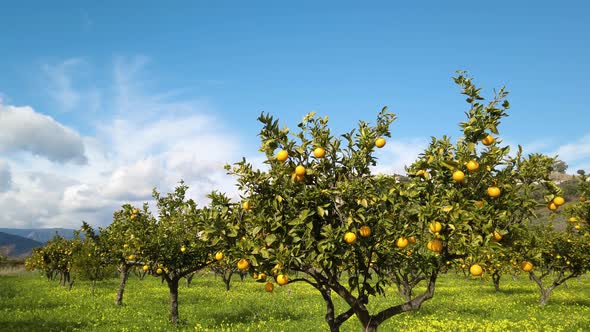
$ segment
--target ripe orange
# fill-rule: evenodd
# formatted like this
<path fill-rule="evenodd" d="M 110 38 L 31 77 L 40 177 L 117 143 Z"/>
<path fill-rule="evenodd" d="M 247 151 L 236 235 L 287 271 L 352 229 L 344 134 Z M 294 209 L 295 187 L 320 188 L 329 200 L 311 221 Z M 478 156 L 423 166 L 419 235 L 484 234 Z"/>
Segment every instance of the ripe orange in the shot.
<path fill-rule="evenodd" d="M 131 220 L 135 219 L 137 216 L 136 214 L 132 214 L 130 217 Z"/>
<path fill-rule="evenodd" d="M 580 230 L 581 228 L 581 226 L 579 225 L 575 225 L 574 227 L 576 230 Z"/>
<path fill-rule="evenodd" d="M 568 220 L 568 221 L 574 223 L 572 222 L 576 222 L 579 220 L 575 217 L 570 217 Z"/>
<path fill-rule="evenodd" d="M 481 266 L 478 264 L 472 264 L 470 268 L 470 272 L 472 275 L 477 277 L 482 275 L 483 274 L 483 270 Z"/>
<path fill-rule="evenodd" d="M 474 172 L 472 171 L 477 171 L 479 168 L 479 163 L 475 160 L 470 160 L 467 164 L 466 166 L 468 170 Z"/>
<path fill-rule="evenodd" d="M 287 160 L 288 158 L 288 152 L 285 150 L 281 150 L 277 153 L 276 158 L 277 160 L 281 162 L 283 162 Z"/>
<path fill-rule="evenodd" d="M 239 270 L 247 270 L 249 267 L 249 261 L 246 259 L 243 258 L 238 261 L 237 266 Z"/>
<path fill-rule="evenodd" d="M 270 293 L 273 292 L 274 286 L 274 284 L 270 282 L 267 282 L 264 287 L 265 291 Z"/>
<path fill-rule="evenodd" d="M 369 237 L 371 234 L 371 228 L 369 226 L 365 225 L 360 227 L 359 233 L 361 237 Z"/>
<path fill-rule="evenodd" d="M 279 274 L 276 278 L 277 283 L 282 286 L 287 284 L 288 282 L 288 276 L 284 274 Z"/>
<path fill-rule="evenodd" d="M 565 202 L 564 198 L 560 196 L 557 196 L 553 198 L 553 203 L 557 206 L 559 207 L 560 206 L 564 204 Z"/>
<path fill-rule="evenodd" d="M 224 253 L 220 251 L 215 254 L 215 258 L 218 262 L 219 261 L 224 259 Z"/>
<path fill-rule="evenodd" d="M 344 239 L 345 243 L 346 243 L 350 245 L 355 243 L 357 238 L 356 234 L 352 232 L 347 232 L 346 234 L 345 232 Z"/>
<path fill-rule="evenodd" d="M 160 268 L 159 267 L 156 271 L 156 273 L 159 274 L 157 275 L 162 274 L 163 270 Z"/>
<path fill-rule="evenodd" d="M 494 238 L 496 241 L 500 241 L 502 240 L 502 236 L 498 231 L 494 231 L 493 236 L 494 234 Z"/>
<path fill-rule="evenodd" d="M 407 238 L 403 237 L 401 237 L 397 239 L 396 244 L 397 247 L 402 249 L 407 247 L 409 242 Z"/>
<path fill-rule="evenodd" d="M 553 211 L 557 210 L 558 206 L 555 203 L 551 202 L 549 203 L 548 204 L 548 209 L 552 211 Z"/>
<path fill-rule="evenodd" d="M 492 136 L 488 134 L 482 141 L 482 143 L 486 146 L 492 145 L 495 141 L 495 138 Z"/>
<path fill-rule="evenodd" d="M 183 245 L 180 249 L 180 250 L 182 253 L 186 252 L 187 248 L 184 246 Z"/>
<path fill-rule="evenodd" d="M 440 222 L 436 221 L 431 223 L 430 224 L 429 226 L 430 232 L 435 233 L 439 233 L 442 229 L 442 224 Z"/>
<path fill-rule="evenodd" d="M 386 145 L 386 141 L 385 138 L 381 137 L 380 137 L 376 139 L 375 144 L 376 147 L 381 148 L 385 146 Z"/>
<path fill-rule="evenodd" d="M 463 181 L 465 176 L 464 172 L 458 170 L 454 172 L 453 171 L 452 177 L 455 182 L 459 183 Z"/>
<path fill-rule="evenodd" d="M 257 275 L 256 279 L 258 280 L 265 281 L 267 277 L 268 276 L 264 273 L 261 273 Z"/>
<path fill-rule="evenodd" d="M 409 242 L 412 243 L 416 243 L 416 239 L 415 236 L 410 236 L 408 239 Z"/>
<path fill-rule="evenodd" d="M 500 188 L 499 188 L 496 186 L 492 186 L 487 189 L 487 191 L 488 195 L 493 198 L 496 198 L 500 196 L 501 192 Z"/>
<path fill-rule="evenodd" d="M 250 209 L 251 211 L 252 205 L 249 201 L 244 201 L 242 205 L 244 209 L 245 210 L 249 211 Z"/>
<path fill-rule="evenodd" d="M 321 148 L 323 147 L 318 147 L 316 148 L 315 148 L 313 153 L 315 158 L 324 158 L 325 156 L 325 149 Z"/>
<path fill-rule="evenodd" d="M 138 214 L 139 212 L 140 211 L 136 208 L 135 207 L 132 211 L 133 214 Z"/>
<path fill-rule="evenodd" d="M 533 264 L 531 262 L 527 261 L 523 261 L 521 264 L 521 269 L 525 272 L 529 272 L 533 270 Z"/>
<path fill-rule="evenodd" d="M 135 259 L 135 255 L 129 255 L 128 258 L 130 260 L 134 260 Z"/>
<path fill-rule="evenodd" d="M 295 172 L 296 176 L 304 176 L 306 172 L 305 166 L 299 165 L 295 168 Z"/>
<path fill-rule="evenodd" d="M 427 249 L 429 249 L 431 251 L 436 252 L 438 253 L 442 251 L 442 243 L 440 240 L 434 239 L 436 240 L 432 240 L 427 243 Z"/>

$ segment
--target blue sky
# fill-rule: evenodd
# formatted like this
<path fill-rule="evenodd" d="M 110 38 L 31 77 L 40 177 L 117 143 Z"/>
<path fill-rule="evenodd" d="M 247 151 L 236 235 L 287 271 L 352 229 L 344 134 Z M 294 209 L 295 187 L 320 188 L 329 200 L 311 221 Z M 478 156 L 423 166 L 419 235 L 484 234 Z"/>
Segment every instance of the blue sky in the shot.
<path fill-rule="evenodd" d="M 329 117 L 337 132 L 347 131 L 361 119 L 370 121 L 385 104 L 398 115 L 388 147 L 380 153 L 382 171 L 398 171 L 418 153 L 430 136 L 456 135 L 466 105 L 451 79 L 457 69 L 468 70 L 487 95 L 504 84 L 510 92 L 511 110 L 499 131 L 507 144 L 523 144 L 527 151 L 560 155 L 570 166 L 570 173 L 581 167 L 590 170 L 590 115 L 587 98 L 590 91 L 590 7 L 586 2 L 500 1 L 484 3 L 462 1 L 378 2 L 328 2 L 302 1 L 287 5 L 271 2 L 190 1 L 167 3 L 153 1 L 101 2 L 61 1 L 48 3 L 22 2 L 1 6 L 0 53 L 0 125 L 5 137 L 0 134 L 0 207 L 13 211 L 0 218 L 3 227 L 76 226 L 82 218 L 96 224 L 107 224 L 114 209 L 124 202 L 145 202 L 154 184 L 166 192 L 182 177 L 192 185 L 197 199 L 213 187 L 232 192 L 234 186 L 219 167 L 244 156 L 259 162 L 256 117 L 262 112 L 271 112 L 291 127 L 310 110 Z M 32 140 L 33 133 L 44 133 L 42 142 Z"/>

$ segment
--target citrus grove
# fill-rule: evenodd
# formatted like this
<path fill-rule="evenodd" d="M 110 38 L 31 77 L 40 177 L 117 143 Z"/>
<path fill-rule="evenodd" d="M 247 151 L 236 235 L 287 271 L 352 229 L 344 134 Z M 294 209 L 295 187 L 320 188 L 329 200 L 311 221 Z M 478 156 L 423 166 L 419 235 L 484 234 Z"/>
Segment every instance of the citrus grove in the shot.
<path fill-rule="evenodd" d="M 363 121 L 344 135 L 336 135 L 330 131 L 328 118 L 311 113 L 305 116 L 294 131 L 279 125 L 279 120 L 268 114 L 260 114 L 260 150 L 265 156 L 265 167 L 259 170 L 246 160 L 226 165 L 227 174 L 235 177 L 241 197 L 236 202 L 216 190 L 209 195 L 210 205 L 201 207 L 186 196 L 188 187 L 182 182 L 168 195 L 153 191 L 158 213 L 153 215 L 146 202 L 141 209 L 127 204 L 113 214 L 113 223 L 96 233 L 88 224 L 83 224 L 84 239 L 69 241 L 57 238 L 34 252 L 27 262 L 27 268 L 42 270 L 51 280 L 57 273 L 71 284 L 70 276 L 98 280 L 117 269 L 120 280 L 115 303 L 121 305 L 128 273 L 133 270 L 159 278 L 168 286 L 170 297 L 170 321 L 178 323 L 179 282 L 183 277 L 190 281 L 196 272 L 211 269 L 221 275 L 227 291 L 234 272 L 252 276 L 266 293 L 293 283 L 304 283 L 314 288 L 324 301 L 324 318 L 330 331 L 339 331 L 342 324 L 354 316 L 365 331 L 376 331 L 381 324 L 395 315 L 420 309 L 424 302 L 434 297 L 439 276 L 454 268 L 473 278 L 492 278 L 498 291 L 501 274 L 524 272 L 540 286 L 543 305 L 553 289 L 567 280 L 585 273 L 590 265 L 589 202 L 566 203 L 560 188 L 549 179 L 555 159 L 539 154 L 524 156 L 520 147 L 511 153 L 510 147 L 502 144 L 499 127 L 509 108 L 508 93 L 501 87 L 487 103 L 469 76 L 460 71 L 454 79 L 468 103 L 466 118 L 456 139 L 445 136 L 431 139 L 430 144 L 406 170 L 407 176 L 372 173 L 378 161 L 376 152 L 385 147 L 395 132 L 392 128 L 396 116 L 385 108 L 378 113 L 374 124 Z M 565 231 L 558 231 L 551 225 L 535 226 L 535 210 L 544 205 L 552 214 L 567 213 L 570 221 Z M 375 298 L 385 296 L 392 288 L 398 292 L 377 309 L 371 305 Z M 581 189 L 586 198 L 590 196 L 587 178 L 581 174 Z M 558 276 L 548 288 L 542 280 L 548 276 Z"/>

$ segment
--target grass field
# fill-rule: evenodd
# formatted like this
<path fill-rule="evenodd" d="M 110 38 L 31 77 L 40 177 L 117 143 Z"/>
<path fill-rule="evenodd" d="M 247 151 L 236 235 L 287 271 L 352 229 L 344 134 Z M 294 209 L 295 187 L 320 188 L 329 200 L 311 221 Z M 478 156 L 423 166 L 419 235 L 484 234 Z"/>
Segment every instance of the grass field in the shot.
<path fill-rule="evenodd" d="M 420 311 L 397 316 L 382 325 L 380 331 L 395 331 L 403 329 L 411 331 L 590 331 L 590 278 L 586 275 L 579 279 L 569 281 L 567 288 L 557 288 L 546 308 L 538 306 L 538 293 L 535 285 L 523 276 L 516 281 L 506 276 L 502 281 L 502 291 L 496 294 L 489 280 L 484 283 L 479 279 L 468 279 L 450 274 L 441 277 L 433 299 L 425 303 Z M 113 305 L 118 280 L 114 279 L 98 283 L 95 297 L 91 296 L 89 283 L 77 281 L 70 292 L 35 273 L 20 272 L 0 276 L 0 331 L 168 331 L 175 330 L 167 321 L 168 307 L 168 289 L 156 278 L 148 276 L 142 281 L 130 276 L 123 307 Z M 190 288 L 182 285 L 180 291 L 180 317 L 183 322 L 176 330 L 195 331 L 324 331 L 328 329 L 323 319 L 324 307 L 321 297 L 308 285 L 298 283 L 283 287 L 277 287 L 272 295 L 263 291 L 263 285 L 248 278 L 242 282 L 237 277 L 227 293 L 221 280 L 209 274 L 195 277 Z M 389 303 L 401 301 L 398 296 L 372 298 L 373 308 L 384 307 Z M 342 331 L 361 331 L 360 323 L 353 317 L 342 326 Z"/>

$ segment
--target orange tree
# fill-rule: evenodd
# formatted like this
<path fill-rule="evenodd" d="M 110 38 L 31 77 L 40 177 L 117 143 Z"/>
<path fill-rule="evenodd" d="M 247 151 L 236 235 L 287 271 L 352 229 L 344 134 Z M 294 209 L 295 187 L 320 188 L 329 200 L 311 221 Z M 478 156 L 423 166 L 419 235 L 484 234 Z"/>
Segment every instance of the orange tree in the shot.
<path fill-rule="evenodd" d="M 458 264 L 475 276 L 480 276 L 485 271 L 491 278 L 497 292 L 500 288 L 500 279 L 503 273 L 517 273 L 520 260 L 520 254 L 512 248 L 519 245 L 523 230 L 525 233 L 529 224 L 535 217 L 534 211 L 538 208 L 540 203 L 535 199 L 539 191 L 545 191 L 545 201 L 550 202 L 559 196 L 560 189 L 549 178 L 556 160 L 540 154 L 531 154 L 525 158 L 521 157 L 520 147 L 515 158 L 507 158 L 499 164 L 501 171 L 497 171 L 492 180 L 494 186 L 501 182 L 504 190 L 499 197 L 494 198 L 490 195 L 489 186 L 486 192 L 493 200 L 476 200 L 474 204 L 476 218 L 482 222 L 484 233 L 481 234 L 481 241 L 485 246 L 473 246 L 467 250 L 468 256 L 459 260 Z M 476 199 L 477 193 L 468 191 L 467 196 Z M 486 152 L 493 153 L 493 146 L 479 157 L 483 159 Z M 486 166 L 486 170 L 494 173 L 495 169 Z M 512 193 L 506 193 L 506 188 L 510 188 Z M 500 210 L 498 202 L 503 204 Z M 486 224 L 484 218 L 490 218 Z M 478 190 L 484 190 L 481 186 Z"/>
<path fill-rule="evenodd" d="M 238 272 L 243 273 L 238 267 L 238 263 L 240 258 L 240 254 L 243 250 L 237 245 L 243 245 L 246 233 L 242 226 L 241 228 L 244 211 L 240 209 L 239 204 L 234 203 L 224 194 L 214 191 L 207 196 L 211 199 L 210 205 L 202 209 L 202 215 L 206 222 L 206 227 L 203 234 L 203 240 L 210 241 L 210 245 L 220 248 L 217 252 L 213 253 L 211 268 L 215 273 L 220 275 L 225 285 L 226 291 L 229 291 L 232 275 Z"/>
<path fill-rule="evenodd" d="M 361 120 L 358 128 L 337 138 L 331 135 L 326 118 L 316 118 L 313 113 L 306 116 L 298 126 L 300 130 L 292 140 L 288 128 L 280 129 L 277 120 L 263 114 L 258 118 L 263 125 L 260 135 L 262 143 L 260 150 L 266 154 L 268 170 L 257 170 L 244 160 L 226 168 L 238 178 L 238 187 L 243 193 L 243 208 L 245 212 L 251 250 L 243 257 L 259 272 L 276 275 L 275 280 L 280 284 L 299 281 L 308 283 L 320 292 L 326 303 L 326 319 L 331 331 L 336 331 L 347 318 L 355 314 L 366 331 L 374 331 L 384 320 L 403 312 L 419 309 L 422 303 L 433 296 L 437 275 L 452 259 L 471 256 L 476 262 L 491 245 L 494 231 L 510 232 L 511 228 L 530 217 L 536 202 L 529 197 L 533 181 L 543 175 L 523 173 L 519 167 L 529 159 L 508 156 L 509 148 L 499 146 L 498 141 L 489 133 L 498 134 L 497 127 L 508 106 L 504 88 L 485 106 L 479 91 L 462 72 L 454 81 L 461 86 L 469 104 L 468 120 L 461 124 L 463 135 L 454 146 L 447 137 L 435 139 L 408 171 L 412 176 L 409 181 L 400 182 L 391 176 L 376 176 L 371 174 L 371 166 L 376 165 L 375 148 L 383 147 L 390 134 L 389 128 L 395 117 L 385 109 L 380 112 L 374 127 Z M 386 284 L 395 283 L 408 295 L 403 303 L 396 303 L 373 315 L 367 306 L 370 296 L 384 293 Z M 333 291 L 349 305 L 349 310 L 336 314 L 331 295 Z M 413 298 L 412 289 L 423 279 L 427 289 Z M 289 271 L 304 273 L 298 278 L 288 278 Z M 486 147 L 478 150 L 477 145 L 481 142 Z M 417 242 L 410 245 L 410 237 Z"/>
<path fill-rule="evenodd" d="M 529 274 L 530 278 L 538 285 L 540 293 L 540 305 L 546 305 L 553 290 L 568 280 L 579 276 L 587 272 L 590 268 L 590 230 L 588 226 L 588 219 L 590 215 L 590 204 L 582 197 L 587 197 L 590 193 L 590 185 L 584 172 L 580 172 L 580 188 L 581 198 L 578 202 L 568 206 L 565 212 L 568 219 L 568 224 L 565 230 L 559 231 L 554 228 L 551 221 L 546 224 L 538 225 L 528 232 L 523 232 L 522 239 L 515 248 L 523 257 L 521 264 L 521 269 Z M 565 201 L 558 195 L 550 195 L 545 198 L 549 202 L 549 208 L 553 210 L 550 204 L 562 205 Z"/>
<path fill-rule="evenodd" d="M 91 290 L 93 296 L 95 287 L 97 281 L 103 280 L 111 275 L 114 269 L 107 254 L 109 249 L 104 242 L 105 236 L 97 234 L 91 226 L 84 221 L 80 231 L 76 231 L 74 241 L 77 241 L 78 250 L 73 254 L 71 271 L 79 279 L 91 281 Z M 79 236 L 83 233 L 83 237 Z"/>
<path fill-rule="evenodd" d="M 159 211 L 157 218 L 147 217 L 147 222 L 140 236 L 141 247 L 137 255 L 136 259 L 141 261 L 154 275 L 163 277 L 168 286 L 170 295 L 170 319 L 175 325 L 178 321 L 178 287 L 180 279 L 190 274 L 209 266 L 213 263 L 213 256 L 226 245 L 221 240 L 215 240 L 215 234 L 209 224 L 214 219 L 206 218 L 202 209 L 198 209 L 194 201 L 186 197 L 188 186 L 181 182 L 172 193 L 163 196 L 154 189 L 153 194 Z M 231 233 L 232 224 L 218 224 L 219 228 Z"/>
<path fill-rule="evenodd" d="M 103 247 L 108 249 L 107 252 L 110 263 L 116 266 L 119 273 L 120 280 L 114 304 L 121 305 L 123 301 L 124 292 L 129 273 L 133 267 L 138 266 L 142 269 L 146 265 L 137 259 L 141 250 L 142 238 L 147 237 L 142 235 L 151 216 L 145 204 L 141 210 L 126 203 L 122 208 L 114 213 L 112 223 L 104 229 L 101 230 L 102 243 Z"/>
<path fill-rule="evenodd" d="M 72 240 L 68 240 L 58 235 L 56 235 L 41 248 L 35 248 L 32 255 L 26 260 L 25 265 L 27 269 L 31 271 L 37 269 L 43 271 L 51 281 L 56 273 L 60 275 L 60 282 L 62 286 L 68 286 L 69 290 L 73 285 L 73 281 L 71 277 L 71 271 L 73 260 L 73 256 L 79 249 L 79 241 Z"/>
<path fill-rule="evenodd" d="M 590 264 L 590 253 L 589 236 L 578 231 L 569 226 L 567 230 L 559 231 L 553 227 L 552 222 L 542 225 L 535 225 L 522 234 L 521 241 L 517 244 L 516 249 L 523 256 L 519 267 L 537 284 L 540 294 L 540 305 L 546 305 L 554 289 L 572 278 L 578 277 L 588 271 Z"/>

